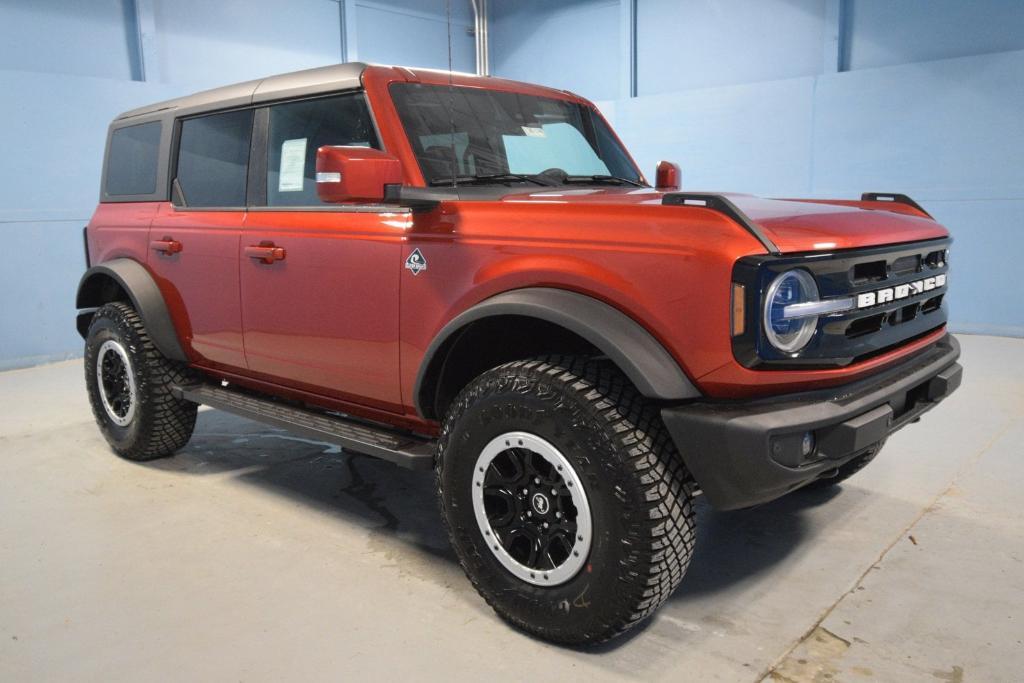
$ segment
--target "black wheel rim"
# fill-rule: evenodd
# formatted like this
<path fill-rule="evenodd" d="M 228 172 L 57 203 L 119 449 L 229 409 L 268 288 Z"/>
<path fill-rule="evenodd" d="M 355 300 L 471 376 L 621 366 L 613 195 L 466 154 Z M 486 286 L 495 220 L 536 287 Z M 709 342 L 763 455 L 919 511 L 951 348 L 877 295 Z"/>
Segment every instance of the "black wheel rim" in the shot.
<path fill-rule="evenodd" d="M 136 388 L 127 353 L 121 344 L 113 340 L 107 340 L 101 347 L 97 356 L 97 381 L 102 405 L 108 416 L 118 426 L 126 426 L 134 416 L 136 401 Z"/>
<path fill-rule="evenodd" d="M 520 578 L 538 585 L 556 585 L 572 578 L 584 565 L 590 545 L 592 521 L 586 495 L 579 477 L 568 460 L 549 442 L 535 435 L 523 432 L 510 432 L 494 439 L 485 447 L 478 458 L 474 481 L 474 504 L 477 520 L 492 553 L 507 569 Z"/>
<path fill-rule="evenodd" d="M 483 490 L 485 510 L 492 529 L 507 552 L 520 564 L 536 570 L 554 570 L 571 555 L 577 529 L 576 520 L 578 512 L 572 501 L 570 490 L 554 465 L 536 453 L 524 448 L 510 448 L 499 453 L 491 462 L 485 473 Z"/>

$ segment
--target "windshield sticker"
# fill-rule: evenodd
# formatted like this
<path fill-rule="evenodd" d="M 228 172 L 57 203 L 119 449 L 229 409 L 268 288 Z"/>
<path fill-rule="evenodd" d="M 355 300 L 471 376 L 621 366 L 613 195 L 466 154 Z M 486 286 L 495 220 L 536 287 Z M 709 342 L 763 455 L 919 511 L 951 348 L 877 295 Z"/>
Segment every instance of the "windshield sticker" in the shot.
<path fill-rule="evenodd" d="M 282 144 L 279 175 L 278 192 L 284 192 L 303 191 L 307 138 L 285 140 Z"/>
<path fill-rule="evenodd" d="M 546 133 L 542 127 L 538 127 L 522 126 L 521 128 L 526 136 L 542 138 L 546 137 Z"/>

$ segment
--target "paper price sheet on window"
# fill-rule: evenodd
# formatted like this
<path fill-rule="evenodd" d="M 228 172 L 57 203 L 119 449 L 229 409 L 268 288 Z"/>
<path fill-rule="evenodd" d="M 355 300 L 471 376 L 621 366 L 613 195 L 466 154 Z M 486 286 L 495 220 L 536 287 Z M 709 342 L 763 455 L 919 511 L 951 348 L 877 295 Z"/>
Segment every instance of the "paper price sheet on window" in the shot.
<path fill-rule="evenodd" d="M 303 191 L 307 138 L 285 140 L 282 145 L 278 189 L 279 192 Z"/>

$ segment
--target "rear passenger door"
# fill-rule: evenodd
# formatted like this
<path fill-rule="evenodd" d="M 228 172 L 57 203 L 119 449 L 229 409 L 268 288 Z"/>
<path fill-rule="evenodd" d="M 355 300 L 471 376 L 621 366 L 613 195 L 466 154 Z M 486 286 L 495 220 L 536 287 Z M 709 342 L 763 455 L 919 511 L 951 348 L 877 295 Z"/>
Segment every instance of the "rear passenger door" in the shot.
<path fill-rule="evenodd" d="M 251 108 L 183 119 L 178 124 L 172 169 L 172 203 L 163 205 L 151 225 L 148 263 L 168 303 L 180 335 L 186 344 L 194 361 L 207 367 L 237 370 L 245 368 L 240 303 L 238 249 L 246 203 L 247 177 L 254 115 Z"/>
<path fill-rule="evenodd" d="M 266 142 L 255 147 L 253 184 L 241 245 L 241 289 L 246 357 L 250 371 L 261 379 L 336 398 L 395 412 L 401 411 L 398 362 L 400 252 L 408 217 L 393 208 L 320 203 L 316 193 L 315 162 L 317 148 L 328 145 L 380 147 L 363 93 L 347 93 L 281 103 L 258 111 L 257 136 Z"/>

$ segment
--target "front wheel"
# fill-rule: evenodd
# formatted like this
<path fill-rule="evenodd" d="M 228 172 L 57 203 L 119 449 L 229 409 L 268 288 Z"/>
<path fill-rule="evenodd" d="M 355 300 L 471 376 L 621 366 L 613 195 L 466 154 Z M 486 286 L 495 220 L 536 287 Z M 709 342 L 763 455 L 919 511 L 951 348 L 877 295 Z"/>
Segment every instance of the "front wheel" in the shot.
<path fill-rule="evenodd" d="M 164 357 L 151 341 L 137 312 L 124 302 L 103 304 L 94 315 L 88 331 L 85 350 L 85 380 L 94 415 L 101 432 L 113 450 L 128 460 L 143 461 L 167 456 L 185 445 L 193 433 L 198 405 L 173 396 L 172 387 L 186 384 L 190 376 L 187 367 Z"/>
<path fill-rule="evenodd" d="M 512 362 L 482 374 L 459 395 L 443 423 L 437 466 L 439 497 L 452 544 L 469 579 L 498 614 L 519 628 L 550 641 L 567 644 L 588 644 L 610 639 L 646 618 L 666 600 L 684 576 L 696 538 L 690 481 L 659 416 L 613 366 L 605 362 L 568 357 Z"/>

